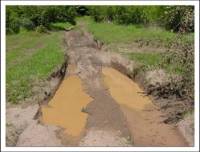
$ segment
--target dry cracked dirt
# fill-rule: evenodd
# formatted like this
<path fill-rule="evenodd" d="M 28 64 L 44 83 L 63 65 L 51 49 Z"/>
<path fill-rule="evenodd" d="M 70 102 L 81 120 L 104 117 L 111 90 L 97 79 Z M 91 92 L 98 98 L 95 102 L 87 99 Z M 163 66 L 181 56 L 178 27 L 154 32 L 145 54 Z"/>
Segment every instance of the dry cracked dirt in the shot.
<path fill-rule="evenodd" d="M 121 146 L 190 146 L 180 133 L 176 126 L 170 125 L 163 123 L 162 111 L 151 102 L 151 98 L 142 94 L 143 90 L 139 87 L 140 86 L 125 75 L 126 74 L 118 71 L 119 67 L 125 67 L 126 71 L 131 71 L 137 65 L 133 61 L 129 61 L 118 54 L 101 50 L 99 44 L 94 41 L 93 36 L 82 29 L 65 32 L 66 53 L 69 57 L 68 66 L 62 81 L 54 95 L 44 104 L 36 104 L 23 107 L 19 106 L 12 107 L 8 107 L 6 111 L 7 133 L 7 146 Z"/>

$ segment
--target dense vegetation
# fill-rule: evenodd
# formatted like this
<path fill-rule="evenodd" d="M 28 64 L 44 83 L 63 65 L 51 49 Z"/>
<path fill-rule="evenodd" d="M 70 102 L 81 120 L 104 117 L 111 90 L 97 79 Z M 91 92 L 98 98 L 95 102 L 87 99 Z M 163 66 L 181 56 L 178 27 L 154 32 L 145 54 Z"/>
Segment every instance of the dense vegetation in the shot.
<path fill-rule="evenodd" d="M 63 63 L 63 54 L 61 46 L 62 39 L 60 31 L 52 32 L 52 29 L 62 30 L 76 24 L 76 22 L 81 22 L 85 23 L 87 30 L 93 34 L 95 38 L 106 44 L 111 50 L 115 50 L 119 49 L 121 44 L 130 44 L 134 42 L 139 43 L 145 43 L 145 45 L 154 44 L 159 47 L 163 46 L 170 51 L 163 54 L 157 53 L 123 53 L 131 59 L 143 63 L 147 69 L 152 68 L 162 68 L 171 73 L 175 73 L 181 75 L 183 79 L 180 85 L 174 84 L 183 90 L 185 94 L 193 99 L 194 92 L 193 88 L 194 84 L 194 56 L 194 10 L 193 6 L 6 6 L 6 31 L 7 35 L 6 39 L 7 51 L 6 57 L 7 61 L 7 95 L 8 101 L 17 102 L 22 100 L 32 94 L 31 90 L 33 79 L 45 79 L 57 65 Z M 48 31 L 48 34 L 42 33 Z M 177 47 L 177 51 L 173 50 Z"/>
<path fill-rule="evenodd" d="M 44 32 L 47 27 L 49 30 L 51 22 L 52 23 L 59 22 L 68 22 L 72 24 L 75 24 L 75 19 L 74 21 L 76 14 L 75 7 L 65 6 L 8 6 L 6 9 L 6 29 L 7 33 L 18 33 L 20 30 L 20 28 L 23 28 L 27 30 L 32 30 L 36 29 L 40 32 Z"/>
<path fill-rule="evenodd" d="M 145 25 L 150 24 L 156 24 L 164 27 L 169 30 L 172 30 L 176 32 L 194 32 L 194 10 L 193 6 L 100 6 L 102 7 L 96 6 L 7 6 L 6 11 L 6 25 L 7 33 L 18 33 L 20 30 L 20 28 L 24 28 L 28 30 L 32 30 L 39 27 L 39 31 L 43 31 L 44 28 L 49 28 L 50 23 L 61 22 L 69 22 L 75 25 L 75 17 L 79 16 L 88 15 L 93 17 L 96 22 L 106 21 L 110 22 L 114 22 L 118 24 L 141 24 Z"/>

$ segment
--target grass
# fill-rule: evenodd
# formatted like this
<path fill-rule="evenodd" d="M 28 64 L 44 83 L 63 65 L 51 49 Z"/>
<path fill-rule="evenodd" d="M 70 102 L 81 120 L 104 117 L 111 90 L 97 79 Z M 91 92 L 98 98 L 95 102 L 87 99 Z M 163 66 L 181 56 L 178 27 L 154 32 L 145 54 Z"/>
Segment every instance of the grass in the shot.
<path fill-rule="evenodd" d="M 6 96 L 8 102 L 17 103 L 22 100 L 23 100 L 32 94 L 31 90 L 35 80 L 44 80 L 52 73 L 54 69 L 64 61 L 62 44 L 62 40 L 63 32 L 51 32 L 48 34 L 43 33 L 43 34 L 32 31 L 30 32 L 22 32 L 18 34 L 12 35 L 7 35 L 6 38 Z"/>
<path fill-rule="evenodd" d="M 67 22 L 59 22 L 55 23 L 52 23 L 50 26 L 50 28 L 60 30 L 65 30 L 69 29 L 73 27 L 73 25 Z"/>
<path fill-rule="evenodd" d="M 158 41 L 158 43 L 162 42 L 163 43 L 169 43 L 171 40 L 172 42 L 176 40 L 176 35 L 178 35 L 174 33 L 155 26 L 155 27 L 149 26 L 151 27 L 147 27 L 140 25 L 120 25 L 112 23 L 104 22 L 99 23 L 95 22 L 89 17 L 85 17 L 83 18 L 78 18 L 77 21 L 80 22 L 84 22 L 89 32 L 90 32 L 94 35 L 96 39 L 98 39 L 107 44 L 116 43 L 129 43 L 136 40 Z M 193 41 L 194 34 L 188 34 L 183 36 L 185 41 Z"/>
<path fill-rule="evenodd" d="M 183 69 L 181 68 L 179 64 L 169 64 L 166 66 L 163 61 L 164 57 L 164 53 L 155 52 L 151 53 L 143 52 L 133 52 L 131 53 L 124 53 L 122 54 L 126 56 L 131 60 L 133 60 L 137 62 L 142 64 L 144 69 L 152 69 L 161 68 L 165 69 L 168 73 L 174 73 L 180 75 L 183 73 Z"/>
<path fill-rule="evenodd" d="M 132 52 L 134 53 L 129 53 L 125 54 L 127 55 L 129 59 L 134 60 L 141 63 L 146 67 L 154 67 L 159 66 L 160 62 L 161 64 L 162 58 L 162 54 L 160 53 L 138 53 Z"/>

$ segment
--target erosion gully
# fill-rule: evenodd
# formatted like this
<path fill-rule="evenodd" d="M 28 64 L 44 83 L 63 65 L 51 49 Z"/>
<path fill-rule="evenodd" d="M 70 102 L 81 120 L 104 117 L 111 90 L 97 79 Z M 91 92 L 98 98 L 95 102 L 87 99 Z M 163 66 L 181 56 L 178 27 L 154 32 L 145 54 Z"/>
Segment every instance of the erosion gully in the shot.
<path fill-rule="evenodd" d="M 62 142 L 63 146 L 68 146 L 72 145 L 81 146 L 187 146 L 187 144 L 183 138 L 179 133 L 174 126 L 168 125 L 162 122 L 161 113 L 157 107 L 153 105 L 151 100 L 148 96 L 144 96 L 143 91 L 137 84 L 122 73 L 111 67 L 111 63 L 110 54 L 99 50 L 97 45 L 90 34 L 84 31 L 73 30 L 65 33 L 65 41 L 67 45 L 67 53 L 69 56 L 69 64 L 64 78 L 60 86 L 53 97 L 47 105 L 43 105 L 41 119 L 44 124 L 57 126 L 63 129 L 62 134 Z"/>

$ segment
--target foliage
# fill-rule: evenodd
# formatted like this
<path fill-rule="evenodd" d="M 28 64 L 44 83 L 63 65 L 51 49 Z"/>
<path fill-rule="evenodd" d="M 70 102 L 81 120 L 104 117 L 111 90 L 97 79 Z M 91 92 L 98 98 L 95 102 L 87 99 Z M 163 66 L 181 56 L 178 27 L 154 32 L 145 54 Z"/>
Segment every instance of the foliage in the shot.
<path fill-rule="evenodd" d="M 19 26 L 24 27 L 29 30 L 41 25 L 42 25 L 48 28 L 51 23 L 60 22 L 68 22 L 74 25 L 76 24 L 75 17 L 80 16 L 88 15 L 92 17 L 96 22 L 101 22 L 103 21 L 108 22 L 112 22 L 120 24 L 141 24 L 145 25 L 150 24 L 155 24 L 164 26 L 166 29 L 175 31 L 176 32 L 194 32 L 194 10 L 193 6 L 6 6 L 6 23 L 7 31 L 19 32 Z M 17 21 L 22 20 L 22 23 Z"/>
<path fill-rule="evenodd" d="M 77 14 L 80 16 L 82 16 L 89 15 L 89 11 L 88 7 L 84 6 L 77 6 L 76 9 Z"/>
<path fill-rule="evenodd" d="M 41 33 L 46 33 L 47 31 L 48 30 L 44 27 L 46 26 L 40 25 L 36 27 L 36 32 Z"/>
<path fill-rule="evenodd" d="M 22 18 L 21 25 L 23 27 L 27 30 L 30 31 L 28 30 L 33 30 L 34 29 L 34 25 L 32 21 L 28 18 Z"/>
<path fill-rule="evenodd" d="M 12 21 L 11 20 L 9 27 L 10 25 L 10 30 L 15 33 L 19 33 L 20 29 L 20 23 L 19 19 L 15 18 L 13 18 Z"/>
<path fill-rule="evenodd" d="M 51 23 L 60 22 L 68 22 L 74 25 L 76 24 L 75 21 L 75 16 L 77 16 L 76 8 L 72 6 L 7 6 L 6 9 L 6 27 L 7 33 L 16 33 L 20 31 L 20 27 L 22 27 L 28 30 L 32 30 L 39 26 L 39 27 L 43 26 L 47 28 L 49 28 L 49 27 Z"/>
<path fill-rule="evenodd" d="M 167 29 L 172 30 L 176 32 L 194 32 L 194 7 L 192 6 L 168 6 L 163 8 L 163 13 L 160 21 L 166 28 Z"/>
<path fill-rule="evenodd" d="M 16 17 L 17 15 L 15 11 L 16 10 L 12 10 L 9 8 L 5 11 L 7 11 L 6 14 L 6 31 L 7 33 L 11 33 L 15 32 L 13 33 L 18 33 L 20 29 L 20 22 L 18 18 Z"/>
<path fill-rule="evenodd" d="M 102 7 L 97 6 L 90 8 L 90 14 L 94 19 L 94 20 L 98 22 L 103 21 L 113 21 L 120 24 L 140 24 L 148 22 L 147 19 L 146 13 L 144 11 L 144 7 L 140 6 L 135 7 L 131 6 L 119 6 L 121 7 L 115 6 L 106 6 Z"/>
<path fill-rule="evenodd" d="M 115 22 L 119 24 L 155 24 L 164 26 L 165 28 L 169 30 L 173 30 L 175 32 L 193 32 L 194 30 L 194 10 L 193 6 L 101 6 L 92 6 L 94 7 L 89 7 L 90 13 L 90 14 L 96 22 L 109 21 Z"/>
<path fill-rule="evenodd" d="M 173 52 L 170 48 L 168 51 L 165 55 L 163 61 L 162 66 L 165 67 L 171 64 L 175 65 L 179 67 L 180 67 L 180 73 L 181 71 L 182 80 L 180 84 L 179 82 L 179 86 L 182 86 L 182 94 L 187 96 L 188 97 L 193 100 L 194 98 L 194 88 L 190 86 L 194 86 L 194 46 L 192 43 L 184 41 L 184 43 L 183 44 L 182 35 L 178 35 L 175 42 L 169 44 L 169 46 L 174 48 L 181 47 L 181 49 L 173 50 Z"/>

